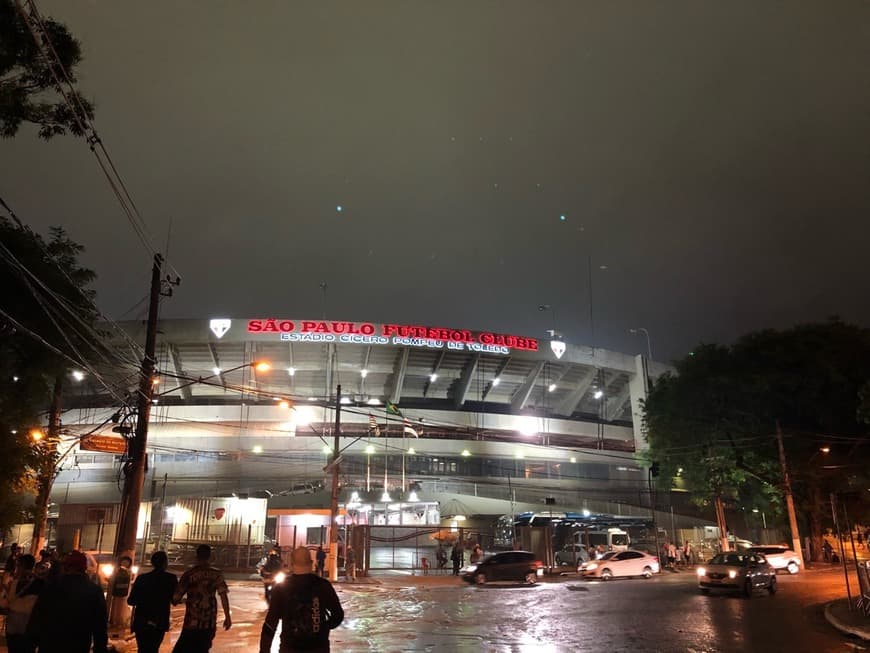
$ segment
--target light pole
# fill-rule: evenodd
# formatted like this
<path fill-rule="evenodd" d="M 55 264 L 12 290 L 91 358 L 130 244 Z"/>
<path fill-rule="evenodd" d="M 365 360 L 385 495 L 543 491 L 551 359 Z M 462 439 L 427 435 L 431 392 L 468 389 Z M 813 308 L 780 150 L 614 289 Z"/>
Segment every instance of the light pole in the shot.
<path fill-rule="evenodd" d="M 648 360 L 652 361 L 652 354 L 650 337 L 649 333 L 647 329 L 642 327 L 634 328 L 629 330 L 631 334 L 636 335 L 639 333 L 643 333 L 646 338 L 647 346 Z"/>
<path fill-rule="evenodd" d="M 550 330 L 553 338 L 559 338 L 556 328 L 556 312 L 554 307 L 550 304 L 542 304 L 538 306 L 538 310 L 541 312 L 549 311 L 551 314 L 551 323 L 552 327 Z"/>

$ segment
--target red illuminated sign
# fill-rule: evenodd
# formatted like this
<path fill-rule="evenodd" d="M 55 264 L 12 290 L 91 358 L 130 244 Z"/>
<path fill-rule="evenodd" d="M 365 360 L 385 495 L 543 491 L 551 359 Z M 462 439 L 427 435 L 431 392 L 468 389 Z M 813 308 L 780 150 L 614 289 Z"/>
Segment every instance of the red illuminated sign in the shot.
<path fill-rule="evenodd" d="M 508 354 L 510 349 L 526 351 L 538 351 L 538 340 L 531 338 L 504 334 L 412 325 L 363 323 L 336 321 L 297 321 L 270 318 L 249 320 L 247 326 L 247 332 L 258 334 L 280 334 L 281 340 L 304 342 L 343 342 L 355 344 L 391 344 L 434 348 L 465 349 L 476 351 Z"/>

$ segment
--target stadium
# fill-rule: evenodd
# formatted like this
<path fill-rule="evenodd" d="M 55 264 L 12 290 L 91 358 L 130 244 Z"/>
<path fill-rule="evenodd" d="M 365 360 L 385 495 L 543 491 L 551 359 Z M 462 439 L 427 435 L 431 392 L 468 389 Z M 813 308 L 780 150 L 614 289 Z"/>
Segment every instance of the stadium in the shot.
<path fill-rule="evenodd" d="M 493 547 L 499 545 L 498 516 L 548 512 L 554 523 L 648 526 L 652 515 L 640 411 L 648 386 L 669 367 L 641 356 L 512 334 L 404 324 L 262 318 L 165 320 L 159 323 L 154 399 L 148 434 L 148 466 L 138 533 L 143 546 L 180 546 L 204 541 L 250 548 L 271 542 L 316 545 L 329 525 L 328 475 L 338 408 L 340 425 L 340 525 L 417 529 L 408 539 L 416 550 L 406 564 L 417 567 L 420 547 L 465 528 Z M 113 540 L 126 440 L 130 433 L 145 324 L 121 321 L 108 331 L 121 363 L 73 373 L 65 390 L 60 470 L 53 487 L 49 535 L 56 543 L 100 550 Z M 679 525 L 667 496 L 658 521 L 674 527 L 698 527 L 705 523 L 678 510 Z"/>

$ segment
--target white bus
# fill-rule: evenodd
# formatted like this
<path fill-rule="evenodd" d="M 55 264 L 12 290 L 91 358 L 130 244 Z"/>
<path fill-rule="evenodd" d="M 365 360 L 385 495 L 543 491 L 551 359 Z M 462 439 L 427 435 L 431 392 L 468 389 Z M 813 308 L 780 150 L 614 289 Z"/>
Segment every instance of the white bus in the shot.
<path fill-rule="evenodd" d="M 624 551 L 628 549 L 630 544 L 630 537 L 627 531 L 614 527 L 603 530 L 579 530 L 574 533 L 574 541 L 578 544 L 586 545 L 591 557 L 596 549 L 600 546 L 606 551 Z"/>

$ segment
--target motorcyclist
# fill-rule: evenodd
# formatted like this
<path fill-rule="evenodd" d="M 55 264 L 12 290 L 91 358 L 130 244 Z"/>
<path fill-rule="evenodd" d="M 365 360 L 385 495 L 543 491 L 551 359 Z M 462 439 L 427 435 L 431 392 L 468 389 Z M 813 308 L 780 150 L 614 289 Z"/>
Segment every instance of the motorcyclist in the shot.
<path fill-rule="evenodd" d="M 267 602 L 270 601 L 273 584 L 284 579 L 278 575 L 282 574 L 285 566 L 278 552 L 274 550 L 271 551 L 261 567 L 260 573 L 264 586 L 264 595 Z"/>

